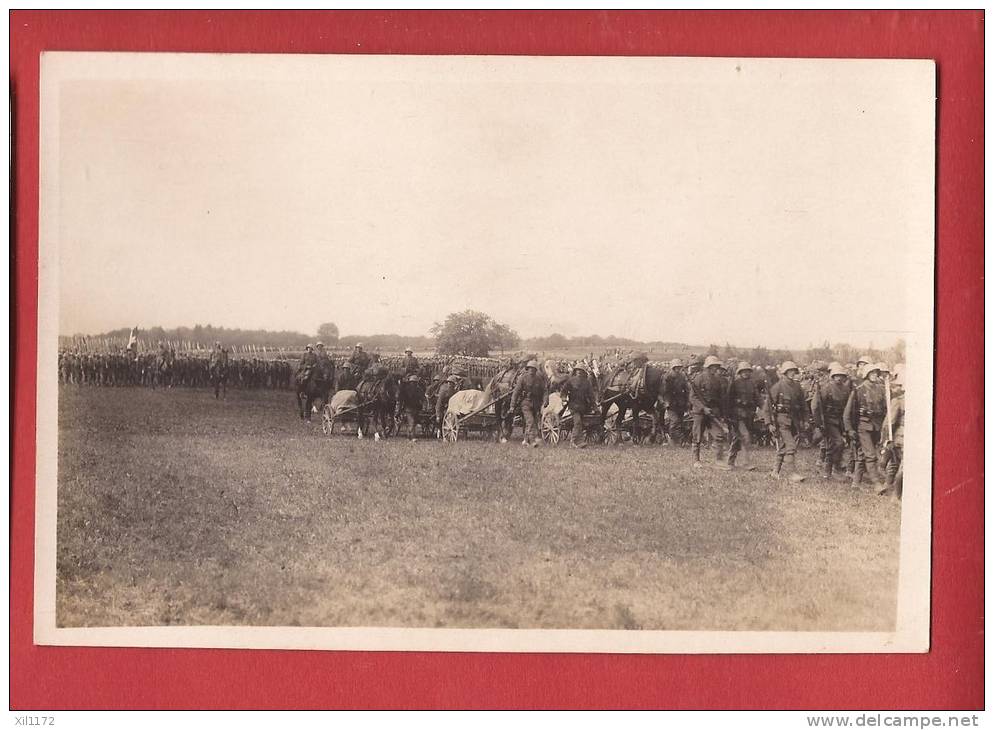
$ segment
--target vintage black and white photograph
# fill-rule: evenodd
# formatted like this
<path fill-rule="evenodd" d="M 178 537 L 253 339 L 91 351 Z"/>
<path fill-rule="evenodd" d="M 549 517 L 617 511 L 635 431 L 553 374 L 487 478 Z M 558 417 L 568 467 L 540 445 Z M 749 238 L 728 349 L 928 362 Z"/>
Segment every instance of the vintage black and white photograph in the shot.
<path fill-rule="evenodd" d="M 38 405 L 36 641 L 49 644 L 428 650 L 665 652 L 924 651 L 928 649 L 934 247 L 935 73 L 932 61 L 610 57 L 324 56 L 47 53 L 42 56 Z"/>

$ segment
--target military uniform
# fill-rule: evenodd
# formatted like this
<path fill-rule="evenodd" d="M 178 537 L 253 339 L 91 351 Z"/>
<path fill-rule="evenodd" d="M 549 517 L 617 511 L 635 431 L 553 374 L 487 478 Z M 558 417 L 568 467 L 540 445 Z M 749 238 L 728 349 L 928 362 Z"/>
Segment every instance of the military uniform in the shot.
<path fill-rule="evenodd" d="M 727 402 L 727 388 L 725 379 L 710 367 L 694 375 L 691 381 L 690 402 L 693 419 L 692 432 L 693 458 L 695 465 L 700 464 L 700 450 L 705 431 L 710 433 L 717 447 L 716 462 L 722 462 L 724 457 L 725 429 L 721 420 L 725 414 Z"/>
<path fill-rule="evenodd" d="M 743 446 L 752 447 L 756 412 L 761 403 L 761 395 L 756 383 L 752 378 L 750 367 L 748 376 L 737 375 L 729 384 L 729 428 L 731 439 L 729 457 L 729 464 L 734 465 L 737 455 Z"/>
<path fill-rule="evenodd" d="M 830 377 L 828 382 L 820 385 L 815 389 L 811 405 L 814 422 L 821 430 L 825 453 L 823 464 L 823 477 L 828 478 L 835 474 L 842 475 L 846 433 L 842 417 L 853 387 L 848 380 L 837 381 Z"/>
<path fill-rule="evenodd" d="M 764 417 L 768 427 L 772 427 L 778 440 L 775 457 L 774 476 L 779 477 L 782 466 L 786 463 L 791 473 L 791 479 L 796 482 L 804 479 L 796 473 L 795 459 L 800 433 L 803 429 L 807 419 L 805 395 L 799 383 L 786 376 L 788 370 L 784 370 L 780 379 L 769 388 Z"/>
<path fill-rule="evenodd" d="M 567 399 L 572 419 L 572 429 L 571 440 L 574 446 L 585 442 L 585 437 L 582 420 L 582 416 L 593 411 L 595 404 L 595 396 L 591 382 L 584 371 L 578 370 L 563 383 L 560 392 Z"/>
<path fill-rule="evenodd" d="M 893 432 L 893 440 L 890 446 L 891 454 L 887 464 L 886 485 L 893 488 L 897 496 L 901 496 L 903 491 L 903 454 L 905 410 L 905 402 L 903 393 L 891 397 L 891 420 Z M 886 438 L 890 434 L 884 434 Z"/>
<path fill-rule="evenodd" d="M 316 355 L 316 362 L 321 379 L 325 383 L 334 383 L 335 365 L 333 360 L 323 348 L 318 348 Z"/>
<path fill-rule="evenodd" d="M 513 392 L 510 406 L 512 414 L 520 404 L 524 423 L 524 443 L 537 445 L 538 434 L 537 427 L 540 417 L 541 410 L 545 404 L 546 393 L 544 379 L 537 371 L 529 370 L 517 379 Z"/>
<path fill-rule="evenodd" d="M 358 375 L 362 375 L 368 368 L 372 362 L 370 356 L 362 350 L 353 352 L 348 361 L 351 370 Z"/>
<path fill-rule="evenodd" d="M 447 380 L 442 382 L 438 389 L 436 394 L 435 409 L 437 423 L 441 425 L 446 412 L 449 400 L 459 389 L 456 383 Z"/>
<path fill-rule="evenodd" d="M 403 370 L 405 375 L 420 375 L 420 365 L 418 359 L 412 354 L 408 354 L 404 359 L 402 364 Z"/>
<path fill-rule="evenodd" d="M 864 474 L 868 472 L 875 481 L 880 482 L 881 478 L 877 468 L 877 450 L 880 444 L 881 430 L 887 409 L 884 386 L 880 382 L 874 383 L 868 377 L 850 392 L 843 416 L 844 423 L 856 445 L 855 454 L 855 469 L 853 475 L 853 484 L 860 483 Z"/>
<path fill-rule="evenodd" d="M 689 400 L 689 383 L 686 375 L 682 371 L 670 369 L 664 377 L 663 390 L 663 399 L 665 407 L 664 416 L 666 431 L 670 438 L 678 441 L 682 438 L 684 431 L 683 419 L 688 410 Z"/>

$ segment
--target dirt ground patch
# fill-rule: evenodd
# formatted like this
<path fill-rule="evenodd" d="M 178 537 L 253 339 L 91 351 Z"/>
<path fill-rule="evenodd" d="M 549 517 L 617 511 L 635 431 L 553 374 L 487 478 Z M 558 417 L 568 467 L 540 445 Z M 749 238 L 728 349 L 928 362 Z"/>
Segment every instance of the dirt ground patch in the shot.
<path fill-rule="evenodd" d="M 798 486 L 779 484 L 765 476 L 770 454 L 755 454 L 763 469 L 752 473 L 691 469 L 689 451 L 666 447 L 521 448 L 476 439 L 452 445 L 394 439 L 381 443 L 325 435 L 295 418 L 291 394 L 236 390 L 220 403 L 205 391 L 65 387 L 60 391 L 57 621 L 60 626 L 256 625 L 880 631 L 894 628 L 901 505 L 862 490 L 813 478 Z M 814 452 L 801 454 L 802 467 L 813 476 Z"/>

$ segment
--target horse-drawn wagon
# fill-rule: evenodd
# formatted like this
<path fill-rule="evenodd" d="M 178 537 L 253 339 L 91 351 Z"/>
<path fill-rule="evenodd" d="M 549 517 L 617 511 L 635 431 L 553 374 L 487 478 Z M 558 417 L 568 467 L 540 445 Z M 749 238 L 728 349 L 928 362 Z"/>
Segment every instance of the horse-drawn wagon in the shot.
<path fill-rule="evenodd" d="M 640 444 L 652 433 L 653 419 L 649 414 L 640 415 L 639 428 L 635 428 L 635 421 L 630 412 L 619 424 L 617 420 L 618 408 L 609 408 L 604 421 L 600 411 L 581 414 L 581 421 L 585 439 L 588 443 L 604 443 L 608 445 L 615 445 L 624 441 Z M 550 404 L 543 411 L 540 424 L 540 432 L 544 441 L 552 446 L 562 441 L 571 438 L 574 425 L 572 415 L 568 405 L 555 395 L 550 397 Z"/>
<path fill-rule="evenodd" d="M 450 398 L 446 412 L 441 424 L 442 439 L 450 444 L 455 442 L 473 432 L 493 437 L 498 432 L 500 427 L 497 405 L 505 399 L 510 397 L 510 392 L 495 399 L 485 400 L 485 391 L 473 390 L 461 390 Z"/>

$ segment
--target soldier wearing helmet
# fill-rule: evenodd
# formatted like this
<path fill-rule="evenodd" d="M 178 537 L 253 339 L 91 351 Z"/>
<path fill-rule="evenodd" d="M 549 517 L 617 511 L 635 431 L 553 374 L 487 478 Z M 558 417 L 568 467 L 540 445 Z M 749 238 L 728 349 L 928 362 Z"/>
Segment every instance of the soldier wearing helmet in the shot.
<path fill-rule="evenodd" d="M 317 350 L 316 355 L 317 367 L 321 382 L 329 386 L 334 383 L 335 373 L 335 363 L 325 350 L 325 344 L 319 341 L 316 345 Z"/>
<path fill-rule="evenodd" d="M 843 416 L 844 423 L 855 445 L 855 466 L 852 479 L 853 486 L 860 484 L 865 474 L 878 484 L 882 483 L 883 479 L 878 469 L 877 453 L 881 440 L 881 432 L 887 409 L 885 390 L 880 378 L 880 364 L 867 364 L 864 368 L 864 380 L 850 393 Z"/>
<path fill-rule="evenodd" d="M 889 456 L 886 467 L 886 478 L 883 492 L 893 490 L 895 496 L 901 498 L 903 490 L 903 457 L 905 408 L 904 391 L 904 370 L 903 365 L 899 364 L 894 367 L 895 372 L 891 378 L 890 424 L 884 424 L 884 432 L 881 438 L 884 440 L 883 451 Z"/>
<path fill-rule="evenodd" d="M 450 398 L 460 390 L 460 379 L 455 375 L 448 375 L 441 383 L 436 392 L 435 408 L 436 420 L 436 424 L 442 424 L 448 405 Z M 441 435 L 440 429 L 437 435 Z"/>
<path fill-rule="evenodd" d="M 664 376 L 663 380 L 661 397 L 664 407 L 664 424 L 670 443 L 683 441 L 684 427 L 683 420 L 689 405 L 689 383 L 684 370 L 684 362 L 678 358 L 674 358 L 670 363 L 670 369 Z"/>
<path fill-rule="evenodd" d="M 720 374 L 721 362 L 717 357 L 710 355 L 703 362 L 704 369 L 690 379 L 690 403 L 693 416 L 692 439 L 693 466 L 699 469 L 702 465 L 700 455 L 701 445 L 705 432 L 710 433 L 717 447 L 715 462 L 717 467 L 725 469 L 730 468 L 725 461 L 724 447 L 726 432 L 724 420 L 727 408 L 727 383 Z"/>
<path fill-rule="evenodd" d="M 363 349 L 363 343 L 357 342 L 354 347 L 354 351 L 349 358 L 349 367 L 355 376 L 361 376 L 368 368 L 371 362 L 369 355 Z"/>
<path fill-rule="evenodd" d="M 305 351 L 298 366 L 297 375 L 298 382 L 303 383 L 307 383 L 313 374 L 318 363 L 318 359 L 312 344 L 305 345 Z"/>
<path fill-rule="evenodd" d="M 595 397 L 593 388 L 587 374 L 586 367 L 583 363 L 578 363 L 573 367 L 571 376 L 562 384 L 560 391 L 570 410 L 572 419 L 571 443 L 574 448 L 586 448 L 586 439 L 583 427 L 582 416 L 593 411 L 595 404 Z"/>
<path fill-rule="evenodd" d="M 405 375 L 420 375 L 420 363 L 413 353 L 413 349 L 409 346 L 405 350 L 405 356 L 402 365 L 403 370 Z"/>
<path fill-rule="evenodd" d="M 689 360 L 687 368 L 687 374 L 688 378 L 693 378 L 696 374 L 701 372 L 704 368 L 704 358 L 698 355 L 694 355 Z"/>
<path fill-rule="evenodd" d="M 817 383 L 811 403 L 812 417 L 815 424 L 821 431 L 824 456 L 822 463 L 822 477 L 827 480 L 833 477 L 837 479 L 845 480 L 843 461 L 847 430 L 844 426 L 843 416 L 852 388 L 848 372 L 840 363 L 834 362 L 829 365 L 828 380 Z"/>
<path fill-rule="evenodd" d="M 866 370 L 873 362 L 870 356 L 866 354 L 859 356 L 856 362 L 856 377 L 861 379 L 866 377 Z"/>
<path fill-rule="evenodd" d="M 548 399 L 545 380 L 538 370 L 539 365 L 538 361 L 533 359 L 527 362 L 525 373 L 517 379 L 511 398 L 510 411 L 512 415 L 520 405 L 524 422 L 524 438 L 521 445 L 536 447 L 540 446 L 537 428 L 542 408 L 547 405 Z"/>
<path fill-rule="evenodd" d="M 757 410 L 761 403 L 761 397 L 755 382 L 752 377 L 753 371 L 751 364 L 742 361 L 735 368 L 735 375 L 729 386 L 729 427 L 731 439 L 728 462 L 729 466 L 735 467 L 737 457 L 742 448 L 751 449 L 753 442 L 754 423 Z"/>
<path fill-rule="evenodd" d="M 771 475 L 778 480 L 782 477 L 782 469 L 786 464 L 791 482 L 801 482 L 805 478 L 796 471 L 796 453 L 799 435 L 805 427 L 807 419 L 807 405 L 804 393 L 798 381 L 800 370 L 793 361 L 785 361 L 781 366 L 779 372 L 782 377 L 770 387 L 764 415 L 767 426 L 776 439 L 775 463 Z"/>

